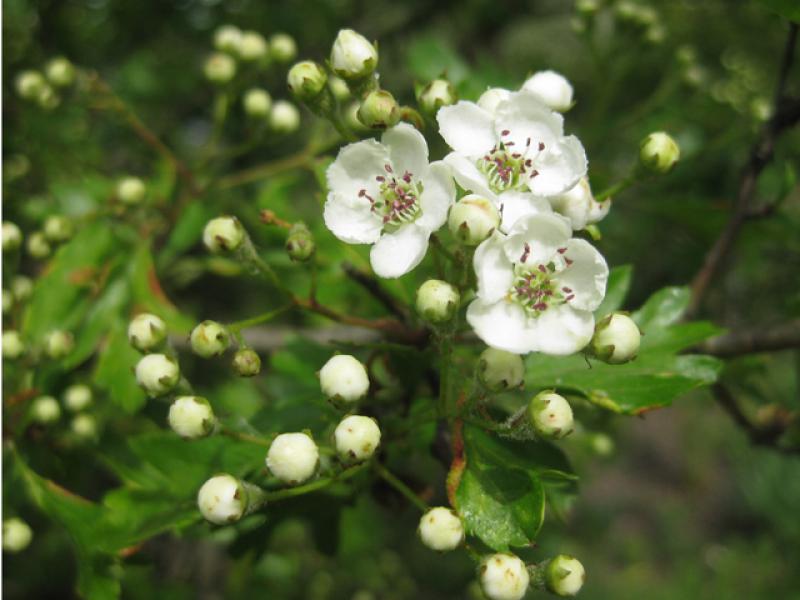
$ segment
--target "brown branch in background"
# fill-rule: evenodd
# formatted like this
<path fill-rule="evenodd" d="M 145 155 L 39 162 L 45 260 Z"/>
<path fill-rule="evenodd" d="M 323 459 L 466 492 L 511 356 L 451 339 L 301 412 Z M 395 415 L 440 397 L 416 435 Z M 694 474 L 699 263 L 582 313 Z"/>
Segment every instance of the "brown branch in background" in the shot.
<path fill-rule="evenodd" d="M 407 321 L 408 317 L 407 312 L 401 304 L 388 292 L 382 287 L 377 279 L 370 274 L 359 269 L 348 262 L 343 262 L 342 268 L 347 276 L 358 284 L 377 300 L 391 313 L 403 321 Z"/>
<path fill-rule="evenodd" d="M 800 349 L 800 318 L 792 321 L 769 327 L 762 327 L 756 330 L 737 331 L 723 334 L 709 339 L 692 350 L 696 352 L 726 358 L 755 353 L 795 349 Z"/>

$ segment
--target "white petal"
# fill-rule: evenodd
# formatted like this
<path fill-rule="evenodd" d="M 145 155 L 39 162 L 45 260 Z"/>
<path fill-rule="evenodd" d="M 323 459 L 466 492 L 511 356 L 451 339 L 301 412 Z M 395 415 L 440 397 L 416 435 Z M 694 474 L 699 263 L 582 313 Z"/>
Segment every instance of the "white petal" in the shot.
<path fill-rule="evenodd" d="M 514 277 L 513 264 L 506 258 L 503 247 L 505 236 L 496 232 L 476 248 L 473 260 L 478 286 L 477 295 L 487 302 L 494 302 L 504 297 L 513 284 Z"/>
<path fill-rule="evenodd" d="M 604 298 L 608 276 L 608 266 L 602 255 L 587 241 L 580 239 L 571 239 L 568 243 L 564 256 L 573 262 L 557 275 L 558 288 L 568 287 L 575 296 L 568 304 L 578 310 L 593 311 L 598 307 Z"/>
<path fill-rule="evenodd" d="M 401 123 L 383 133 L 381 141 L 387 147 L 393 168 L 397 177 L 402 176 L 407 171 L 418 177 L 423 174 L 428 164 L 428 148 L 424 136 L 409 123 Z"/>
<path fill-rule="evenodd" d="M 497 108 L 495 123 L 496 130 L 499 134 L 506 130 L 510 133 L 502 137 L 503 141 L 512 141 L 516 146 L 515 151 L 522 152 L 528 145 L 528 139 L 534 155 L 540 143 L 544 144 L 545 150 L 553 145 L 563 137 L 563 117 L 542 104 L 534 95 L 524 91 L 510 94 L 507 100 L 500 103 Z"/>
<path fill-rule="evenodd" d="M 602 202 L 598 202 L 593 199 L 590 202 L 590 208 L 587 221 L 587 224 L 594 224 L 604 219 L 610 210 L 611 206 L 611 199 L 608 199 Z"/>
<path fill-rule="evenodd" d="M 454 152 L 449 154 L 444 158 L 444 162 L 452 169 L 452 173 L 457 183 L 467 191 L 478 194 L 488 199 L 495 200 L 495 194 L 489 189 L 487 181 L 485 177 L 477 168 L 474 161 Z"/>
<path fill-rule="evenodd" d="M 478 298 L 469 305 L 466 315 L 467 320 L 478 336 L 488 345 L 495 348 L 518 354 L 524 354 L 532 351 L 537 348 L 536 332 L 531 330 L 527 326 L 528 319 L 524 309 L 515 303 L 502 300 L 495 302 L 488 302 L 482 298 Z"/>
<path fill-rule="evenodd" d="M 324 220 L 327 227 L 336 237 L 345 242 L 357 244 L 362 243 L 375 243 L 379 238 L 383 224 L 382 219 L 371 211 L 369 201 L 365 198 L 360 198 L 356 196 L 344 196 L 330 192 L 324 207 Z"/>
<path fill-rule="evenodd" d="M 455 199 L 455 187 L 450 168 L 441 160 L 430 164 L 428 171 L 422 180 L 423 186 L 423 192 L 420 198 L 420 205 L 422 214 L 415 223 L 419 226 L 431 232 L 438 230 L 446 221 L 448 212 Z"/>
<path fill-rule="evenodd" d="M 401 227 L 394 233 L 385 233 L 375 244 L 371 250 L 370 257 L 372 268 L 377 275 L 384 278 L 397 278 L 409 272 L 421 262 L 426 254 L 430 232 L 412 223 Z"/>
<path fill-rule="evenodd" d="M 534 94 L 539 100 L 550 108 L 562 112 L 568 110 L 572 105 L 573 89 L 568 80 L 558 73 L 551 71 L 542 71 L 536 73 L 523 84 L 522 89 Z"/>
<path fill-rule="evenodd" d="M 560 248 L 566 247 L 572 233 L 569 221 L 557 213 L 542 213 L 520 219 L 514 224 L 504 245 L 504 251 L 508 260 L 512 262 L 532 266 L 549 263 Z"/>
<path fill-rule="evenodd" d="M 361 189 L 365 189 L 371 196 L 375 197 L 378 188 L 378 184 L 375 178 L 380 175 L 385 175 L 385 165 L 389 164 L 389 156 L 385 147 L 372 138 L 355 143 L 350 144 L 341 149 L 336 159 L 327 170 L 327 181 L 329 190 L 339 195 L 350 197 L 356 197 Z"/>
<path fill-rule="evenodd" d="M 534 167 L 537 174 L 528 181 L 528 186 L 534 194 L 544 196 L 559 194 L 575 186 L 586 173 L 587 169 L 587 160 L 585 150 L 576 136 L 569 136 L 543 151 L 534 161 Z"/>
<path fill-rule="evenodd" d="M 550 204 L 553 210 L 569 219 L 573 230 L 577 231 L 585 228 L 589 220 L 589 216 L 592 204 L 592 198 L 588 183 L 584 177 L 577 184 L 565 192 L 548 198 Z"/>
<path fill-rule="evenodd" d="M 576 310 L 565 304 L 552 306 L 535 318 L 528 320 L 528 327 L 535 341 L 534 350 L 547 354 L 556 355 L 567 355 L 575 353 L 584 348 L 591 340 L 594 330 L 594 318 L 591 312 Z"/>
<path fill-rule="evenodd" d="M 498 106 L 502 101 L 507 99 L 511 95 L 511 91 L 501 88 L 489 88 L 482 94 L 478 100 L 478 105 L 488 112 L 494 115 Z"/>
<path fill-rule="evenodd" d="M 493 121 L 492 114 L 481 108 L 476 103 L 460 101 L 454 105 L 441 108 L 438 112 L 436 117 L 439 125 L 441 135 L 450 147 L 458 153 L 471 158 L 478 158 L 490 150 L 497 142 Z"/>
<path fill-rule="evenodd" d="M 519 219 L 536 214 L 553 212 L 547 199 L 541 198 L 528 193 L 513 191 L 508 191 L 503 193 L 497 198 L 498 208 L 501 212 L 502 216 L 502 222 L 500 227 L 503 232 L 508 232 Z"/>

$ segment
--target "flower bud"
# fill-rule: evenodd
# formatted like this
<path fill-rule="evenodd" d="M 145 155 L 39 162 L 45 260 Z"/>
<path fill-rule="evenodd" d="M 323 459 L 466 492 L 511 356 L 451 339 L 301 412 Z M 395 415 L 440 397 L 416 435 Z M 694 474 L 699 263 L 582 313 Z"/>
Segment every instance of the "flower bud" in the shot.
<path fill-rule="evenodd" d="M 461 521 L 454 511 L 445 507 L 436 507 L 429 510 L 421 517 L 418 528 L 418 533 L 423 543 L 428 547 L 437 551 L 451 551 L 461 544 L 465 536 L 464 529 Z"/>
<path fill-rule="evenodd" d="M 7 330 L 2 333 L 2 357 L 6 360 L 13 360 L 17 359 L 23 355 L 25 351 L 25 345 L 21 338 L 20 334 L 14 330 Z"/>
<path fill-rule="evenodd" d="M 274 104 L 269 116 L 269 124 L 271 129 L 277 133 L 284 134 L 290 134 L 296 131 L 300 125 L 300 114 L 296 106 L 289 102 L 284 100 L 277 100 Z"/>
<path fill-rule="evenodd" d="M 563 193 L 556 196 L 549 197 L 548 199 L 553 210 L 569 220 L 573 230 L 577 231 L 585 229 L 590 225 L 598 222 L 604 218 L 609 212 L 611 205 L 610 199 L 598 203 L 594 198 L 587 178 L 583 177 L 575 186 Z"/>
<path fill-rule="evenodd" d="M 245 231 L 238 219 L 232 216 L 222 216 L 213 219 L 208 222 L 204 229 L 203 236 L 203 241 L 208 250 L 215 254 L 234 251 L 239 248 L 245 239 Z"/>
<path fill-rule="evenodd" d="M 251 349 L 240 349 L 235 354 L 232 361 L 233 370 L 240 376 L 245 377 L 252 377 L 258 375 L 261 369 L 261 360 L 258 354 Z"/>
<path fill-rule="evenodd" d="M 655 132 L 648 135 L 642 142 L 640 148 L 640 161 L 646 168 L 656 173 L 664 174 L 670 171 L 678 161 L 680 157 L 680 150 L 678 145 L 674 139 L 665 132 Z"/>
<path fill-rule="evenodd" d="M 597 323 L 594 335 L 590 344 L 590 348 L 594 356 L 610 364 L 620 364 L 628 362 L 636 358 L 640 345 L 641 334 L 637 325 L 629 316 L 617 312 L 607 316 Z"/>
<path fill-rule="evenodd" d="M 22 243 L 23 237 L 21 230 L 16 224 L 10 221 L 3 221 L 2 226 L 2 244 L 3 252 L 9 252 L 19 249 Z"/>
<path fill-rule="evenodd" d="M 55 422 L 60 418 L 61 412 L 60 406 L 55 398 L 51 396 L 40 396 L 33 401 L 31 406 L 30 413 L 31 419 L 35 422 L 41 424 L 49 424 Z"/>
<path fill-rule="evenodd" d="M 517 388 L 522 385 L 525 371 L 523 360 L 521 356 L 506 351 L 493 348 L 486 348 L 479 357 L 477 370 L 479 379 L 484 386 L 491 391 L 498 392 Z"/>
<path fill-rule="evenodd" d="M 434 115 L 441 107 L 452 105 L 458 100 L 458 96 L 454 86 L 448 81 L 444 79 L 435 79 L 423 88 L 418 97 L 418 103 L 422 111 L 429 115 Z"/>
<path fill-rule="evenodd" d="M 63 330 L 54 330 L 47 334 L 44 341 L 44 350 L 46 355 L 50 358 L 55 360 L 63 358 L 71 353 L 75 344 L 73 334 Z"/>
<path fill-rule="evenodd" d="M 482 562 L 479 570 L 481 587 L 488 600 L 520 600 L 525 596 L 529 583 L 530 577 L 524 562 L 516 556 L 508 553 L 498 553 L 486 557 Z"/>
<path fill-rule="evenodd" d="M 363 364 L 351 355 L 337 355 L 330 358 L 320 371 L 319 376 L 322 393 L 328 398 L 334 400 L 339 400 L 350 403 L 358 401 L 366 395 L 369 388 L 369 381 L 367 372 Z"/>
<path fill-rule="evenodd" d="M 261 61 L 268 58 L 269 49 L 267 41 L 260 33 L 253 31 L 243 31 L 238 49 L 238 54 L 241 60 L 251 62 Z"/>
<path fill-rule="evenodd" d="M 238 521 L 247 513 L 249 500 L 248 488 L 239 480 L 228 474 L 219 474 L 206 481 L 200 489 L 197 498 L 198 508 L 205 519 L 214 524 L 220 525 L 232 523 Z"/>
<path fill-rule="evenodd" d="M 204 65 L 204 73 L 206 78 L 211 82 L 215 84 L 222 85 L 227 83 L 233 79 L 236 74 L 236 61 L 226 54 L 217 53 L 213 53 L 206 61 Z"/>
<path fill-rule="evenodd" d="M 338 34 L 332 48 L 330 61 L 332 68 L 337 75 L 347 80 L 362 79 L 372 74 L 378 64 L 378 53 L 376 47 L 363 36 L 351 29 L 341 29 Z"/>
<path fill-rule="evenodd" d="M 430 279 L 423 283 L 416 292 L 416 310 L 423 319 L 431 323 L 442 323 L 451 320 L 455 315 L 458 309 L 460 301 L 460 293 L 455 287 L 445 281 Z"/>
<path fill-rule="evenodd" d="M 451 207 L 448 219 L 448 226 L 452 234 L 462 243 L 469 246 L 476 246 L 488 238 L 499 225 L 501 220 L 499 212 L 492 201 L 475 194 L 470 194 L 461 199 Z"/>
<path fill-rule="evenodd" d="M 19 552 L 28 547 L 33 538 L 33 534 L 31 529 L 26 522 L 18 518 L 11 518 L 3 521 L 2 534 L 2 544 L 3 550 L 13 553 Z"/>
<path fill-rule="evenodd" d="M 51 253 L 51 247 L 42 231 L 35 231 L 28 237 L 26 246 L 29 255 L 34 258 L 39 260 L 47 258 Z"/>
<path fill-rule="evenodd" d="M 380 443 L 381 432 L 376 421 L 368 416 L 352 415 L 343 419 L 337 426 L 334 432 L 335 445 L 338 454 L 345 461 L 359 462 L 367 460 L 374 454 Z"/>
<path fill-rule="evenodd" d="M 79 438 L 87 440 L 95 438 L 98 432 L 97 427 L 97 421 L 95 417 L 89 414 L 84 414 L 75 415 L 70 424 L 70 429 Z"/>
<path fill-rule="evenodd" d="M 351 92 L 346 82 L 338 76 L 333 75 L 328 78 L 328 85 L 333 95 L 339 103 L 348 100 L 351 96 Z"/>
<path fill-rule="evenodd" d="M 548 563 L 545 569 L 545 584 L 548 590 L 558 596 L 575 596 L 580 590 L 585 582 L 586 578 L 585 570 L 582 564 L 576 559 L 570 556 L 561 554 L 555 557 Z"/>
<path fill-rule="evenodd" d="M 67 388 L 64 393 L 63 399 L 65 407 L 72 412 L 78 412 L 83 410 L 92 404 L 92 391 L 90 387 L 84 384 L 74 384 Z"/>
<path fill-rule="evenodd" d="M 256 118 L 263 118 L 268 115 L 271 107 L 272 101 L 270 94 L 265 90 L 258 88 L 252 88 L 246 92 L 243 98 L 243 104 L 245 112 L 249 117 Z"/>
<path fill-rule="evenodd" d="M 289 71 L 287 77 L 287 82 L 290 92 L 299 100 L 306 102 L 313 100 L 324 90 L 327 83 L 327 75 L 322 66 L 312 61 L 303 61 L 295 64 Z"/>
<path fill-rule="evenodd" d="M 175 360 L 163 354 L 149 354 L 141 358 L 134 369 L 138 385 L 151 397 L 158 397 L 171 391 L 178 384 L 180 377 L 180 368 Z"/>
<path fill-rule="evenodd" d="M 69 60 L 63 57 L 56 57 L 48 62 L 45 68 L 45 74 L 50 83 L 58 87 L 65 87 L 69 86 L 74 82 L 75 76 L 75 67 Z"/>
<path fill-rule="evenodd" d="M 162 319 L 155 315 L 148 313 L 141 313 L 132 319 L 129 324 L 127 333 L 129 342 L 133 347 L 141 352 L 147 353 L 159 348 L 165 340 L 167 331 L 166 325 Z"/>
<path fill-rule="evenodd" d="M 51 110 L 57 107 L 60 103 L 60 98 L 54 89 L 49 84 L 45 84 L 36 99 L 37 104 L 42 108 L 46 110 Z"/>
<path fill-rule="evenodd" d="M 537 434 L 546 439 L 560 439 L 570 434 L 573 430 L 574 421 L 571 407 L 564 397 L 551 391 L 542 391 L 530 401 L 528 408 L 528 414 L 532 425 Z"/>
<path fill-rule="evenodd" d="M 121 203 L 128 205 L 134 205 L 138 204 L 144 199 L 146 192 L 146 188 L 144 183 L 139 177 L 128 176 L 119 180 L 116 190 L 116 194 Z"/>
<path fill-rule="evenodd" d="M 14 305 L 14 296 L 10 290 L 2 289 L 2 314 L 10 313 Z"/>
<path fill-rule="evenodd" d="M 303 222 L 299 222 L 292 225 L 288 234 L 285 246 L 287 252 L 291 260 L 299 262 L 304 262 L 310 259 L 313 255 L 316 248 L 313 236 L 307 226 Z"/>
<path fill-rule="evenodd" d="M 225 52 L 231 54 L 238 54 L 239 48 L 241 44 L 242 32 L 237 26 L 226 24 L 217 28 L 214 34 L 213 42 L 215 49 L 221 52 Z"/>
<path fill-rule="evenodd" d="M 275 477 L 288 484 L 295 485 L 308 480 L 316 470 L 319 459 L 319 451 L 313 439 L 305 433 L 285 433 L 277 436 L 270 446 L 266 459 L 266 466 Z"/>
<path fill-rule="evenodd" d="M 190 344 L 194 353 L 204 358 L 208 358 L 221 355 L 226 351 L 230 343 L 230 336 L 226 328 L 220 323 L 210 320 L 206 320 L 197 325 L 192 331 L 190 335 Z"/>
<path fill-rule="evenodd" d="M 367 133 L 371 130 L 361 122 L 358 117 L 358 111 L 360 107 L 360 102 L 356 100 L 353 100 L 342 109 L 343 118 L 347 127 L 353 132 L 361 134 Z"/>
<path fill-rule="evenodd" d="M 171 429 L 180 436 L 186 439 L 194 439 L 204 437 L 210 434 L 215 427 L 216 419 L 211 406 L 207 399 L 199 396 L 180 396 L 171 404 L 168 415 L 168 422 Z"/>
<path fill-rule="evenodd" d="M 501 88 L 489 88 L 479 97 L 478 102 L 479 106 L 490 113 L 495 114 L 500 103 L 508 99 L 511 95 L 511 91 Z"/>
<path fill-rule="evenodd" d="M 66 241 L 73 235 L 74 229 L 72 221 L 64 216 L 58 215 L 52 215 L 47 218 L 43 226 L 43 232 L 48 241 L 57 243 Z"/>
<path fill-rule="evenodd" d="M 279 32 L 270 36 L 269 43 L 270 56 L 275 62 L 284 64 L 294 59 L 297 54 L 297 47 L 294 38 L 288 34 Z"/>
<path fill-rule="evenodd" d="M 392 94 L 385 90 L 376 90 L 369 93 L 362 102 L 358 110 L 357 114 L 359 121 L 367 127 L 374 129 L 385 129 L 394 126 L 400 120 L 400 110 L 398 105 Z"/>
<path fill-rule="evenodd" d="M 33 282 L 29 277 L 22 275 L 13 276 L 11 283 L 11 291 L 16 301 L 23 302 L 29 299 L 33 292 Z"/>
<path fill-rule="evenodd" d="M 564 112 L 568 111 L 573 105 L 573 89 L 568 80 L 558 73 L 551 71 L 542 71 L 536 73 L 523 84 L 522 90 L 529 92 L 545 105 L 555 111 Z"/>
<path fill-rule="evenodd" d="M 47 87 L 47 83 L 44 77 L 40 72 L 31 70 L 21 72 L 17 77 L 15 83 L 18 95 L 25 100 L 37 100 L 43 90 Z"/>

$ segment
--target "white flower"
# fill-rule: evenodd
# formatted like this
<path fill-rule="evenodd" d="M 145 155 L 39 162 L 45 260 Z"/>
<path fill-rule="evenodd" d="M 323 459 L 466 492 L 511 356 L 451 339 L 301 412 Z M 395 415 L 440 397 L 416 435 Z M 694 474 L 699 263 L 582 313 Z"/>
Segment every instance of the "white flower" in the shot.
<path fill-rule="evenodd" d="M 535 351 L 556 355 L 567 355 L 578 351 L 588 344 L 593 335 L 594 319 L 592 312 L 598 307 L 604 296 L 609 270 L 602 255 L 586 241 L 572 238 L 569 220 L 552 213 L 529 216 L 518 221 L 507 236 L 497 232 L 476 249 L 474 263 L 478 284 L 477 297 L 468 307 L 467 320 L 482 340 L 489 346 L 519 354 Z"/>
<path fill-rule="evenodd" d="M 355 244 L 373 244 L 370 257 L 373 270 L 381 277 L 396 278 L 409 272 L 421 262 L 425 255 L 430 234 L 445 224 L 449 207 L 454 201 L 455 189 L 449 170 L 443 162 L 428 163 L 428 149 L 424 137 L 409 124 L 402 123 L 384 132 L 380 143 L 373 138 L 345 146 L 327 172 L 329 192 L 324 212 L 325 225 L 342 241 Z"/>
<path fill-rule="evenodd" d="M 549 197 L 548 200 L 553 210 L 567 218 L 570 222 L 574 231 L 585 229 L 588 225 L 599 222 L 608 214 L 611 204 L 611 200 L 606 200 L 602 202 L 597 202 L 592 193 L 587 178 L 583 177 L 573 188 L 559 195 Z"/>
<path fill-rule="evenodd" d="M 560 112 L 564 112 L 570 109 L 573 103 L 573 88 L 567 79 L 558 73 L 551 71 L 541 71 L 536 73 L 525 82 L 521 89 L 528 91 L 533 94 L 544 104 L 550 108 Z"/>

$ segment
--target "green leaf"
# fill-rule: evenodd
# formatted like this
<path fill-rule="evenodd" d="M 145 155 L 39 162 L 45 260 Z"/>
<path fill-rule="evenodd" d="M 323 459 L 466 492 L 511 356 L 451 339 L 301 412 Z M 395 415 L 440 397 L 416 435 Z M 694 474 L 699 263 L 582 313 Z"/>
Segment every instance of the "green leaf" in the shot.
<path fill-rule="evenodd" d="M 690 299 L 690 292 L 688 287 L 666 287 L 653 294 L 637 312 L 633 313 L 632 317 L 643 331 L 665 327 L 676 322 L 681 318 L 687 307 Z"/>
<path fill-rule="evenodd" d="M 107 391 L 111 401 L 128 413 L 133 414 L 142 408 L 146 401 L 146 396 L 137 384 L 134 372 L 134 368 L 141 357 L 138 352 L 131 347 L 127 337 L 127 320 L 118 320 L 111 328 L 106 340 L 93 375 L 93 381 L 99 388 Z"/>
<path fill-rule="evenodd" d="M 796 23 L 800 23 L 800 6 L 796 0 L 759 0 L 759 2 L 767 8 L 777 13 L 787 19 Z"/>
<path fill-rule="evenodd" d="M 609 275 L 605 296 L 602 303 L 595 312 L 595 315 L 600 318 L 608 314 L 621 308 L 630 288 L 632 276 L 632 265 L 623 265 L 611 269 Z"/>
<path fill-rule="evenodd" d="M 469 74 L 469 68 L 454 49 L 445 42 L 439 36 L 430 36 L 422 37 L 412 42 L 408 48 L 407 58 L 409 67 L 414 76 L 425 82 L 444 76 L 456 86 L 467 78 Z"/>
<path fill-rule="evenodd" d="M 186 316 L 181 314 L 165 295 L 158 278 L 149 245 L 141 245 L 136 251 L 131 263 L 131 280 L 132 292 L 134 300 L 140 310 L 150 312 L 159 316 L 167 323 L 168 327 L 181 333 L 188 333 L 194 324 L 193 320 Z"/>

